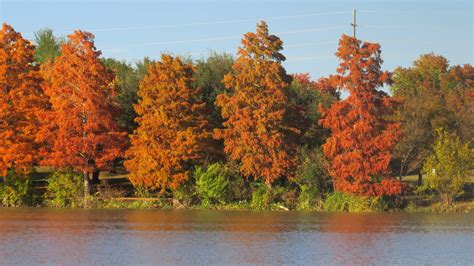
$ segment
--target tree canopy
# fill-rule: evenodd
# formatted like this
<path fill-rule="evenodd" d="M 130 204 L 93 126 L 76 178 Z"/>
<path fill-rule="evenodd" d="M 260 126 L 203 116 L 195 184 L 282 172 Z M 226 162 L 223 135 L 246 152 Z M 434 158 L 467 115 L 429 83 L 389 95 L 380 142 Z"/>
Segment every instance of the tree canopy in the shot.
<path fill-rule="evenodd" d="M 263 180 L 269 185 L 278 178 L 290 176 L 292 168 L 296 165 L 295 153 L 296 149 L 294 135 L 299 133 L 298 129 L 290 126 L 289 115 L 290 102 L 287 95 L 289 85 L 292 79 L 286 72 L 281 63 L 285 58 L 281 53 L 283 43 L 277 36 L 269 34 L 268 27 L 264 21 L 257 25 L 256 33 L 250 32 L 245 34 L 241 42 L 243 46 L 238 49 L 238 56 L 232 67 L 232 71 L 224 77 L 224 83 L 227 90 L 217 97 L 216 105 L 221 108 L 221 113 L 224 120 L 224 128 L 216 131 L 216 137 L 224 140 L 224 150 L 229 156 L 231 160 L 237 161 L 241 164 L 240 171 L 245 176 Z"/>
<path fill-rule="evenodd" d="M 272 34 L 264 21 L 257 23 L 255 32 L 248 32 L 243 37 L 235 58 L 228 54 L 210 53 L 208 57 L 199 59 L 162 54 L 158 61 L 146 57 L 136 63 L 101 57 L 101 52 L 95 47 L 93 34 L 78 30 L 63 40 L 55 37 L 52 30 L 44 29 L 35 33 L 35 42 L 30 42 L 4 22 L 0 31 L 0 177 L 0 196 L 9 191 L 27 189 L 38 165 L 60 172 L 51 176 L 50 191 L 63 186 L 85 185 L 83 191 L 86 205 L 92 183 L 99 184 L 99 172 L 106 170 L 127 176 L 140 195 L 157 192 L 172 193 L 175 200 L 211 204 L 229 199 L 243 200 L 256 208 L 272 206 L 272 202 L 284 202 L 288 208 L 305 208 L 323 199 L 336 206 L 350 199 L 360 200 L 363 204 L 397 199 L 412 187 L 401 182 L 403 176 L 418 172 L 420 187 L 438 191 L 447 203 L 461 192 L 472 158 L 474 131 L 474 68 L 468 64 L 451 66 L 445 57 L 433 54 L 422 55 L 408 67 L 399 67 L 392 73 L 382 70 L 381 45 L 342 35 L 336 55 L 340 61 L 335 74 L 313 80 L 308 73 L 287 74 L 284 67 L 283 40 Z M 421 186 L 422 174 L 428 175 L 425 186 Z M 383 91 L 390 85 L 392 96 Z M 11 205 L 23 200 L 19 195 Z"/>
<path fill-rule="evenodd" d="M 200 99 L 199 88 L 194 87 L 194 67 L 189 63 L 185 63 L 178 57 L 173 57 L 169 55 L 162 55 L 161 61 L 149 66 L 147 74 L 140 84 L 139 94 L 140 98 L 139 103 L 135 107 L 138 116 L 137 121 L 138 127 L 131 138 L 132 145 L 127 152 L 127 160 L 124 164 L 130 172 L 130 179 L 136 185 L 144 185 L 150 188 L 158 188 L 163 190 L 167 188 L 175 188 L 189 178 L 189 172 L 193 165 L 210 157 L 213 153 L 213 143 L 211 131 L 206 115 L 207 110 L 205 102 Z"/>
<path fill-rule="evenodd" d="M 366 42 L 362 43 L 355 38 L 343 35 L 339 43 L 339 48 L 336 54 L 340 59 L 339 67 L 334 78 L 337 85 L 341 88 L 349 92 L 348 98 L 337 102 L 324 112 L 320 122 L 322 126 L 331 130 L 331 134 L 323 146 L 324 153 L 330 162 L 329 171 L 333 177 L 335 189 L 344 192 L 371 196 L 400 194 L 402 190 L 401 183 L 389 178 L 390 170 L 391 152 L 393 147 L 399 138 L 399 125 L 389 121 L 388 117 L 394 112 L 395 102 L 384 92 L 378 89 L 389 81 L 389 73 L 380 70 L 382 63 L 380 45 Z"/>
<path fill-rule="evenodd" d="M 40 87 L 41 77 L 38 71 L 38 67 L 34 63 L 34 47 L 29 41 L 25 39 L 9 25 L 3 23 L 0 32 L 0 176 L 5 176 L 8 169 L 12 169 L 21 172 L 28 172 L 31 168 L 37 158 L 37 154 L 38 146 L 35 142 L 35 137 L 39 122 L 36 117 L 36 113 L 45 106 L 46 102 Z"/>
<path fill-rule="evenodd" d="M 57 57 L 55 61 L 43 64 L 42 72 L 45 79 L 43 89 L 49 99 L 50 107 L 41 113 L 42 125 L 37 138 L 44 143 L 42 150 L 42 165 L 52 166 L 62 168 L 69 168 L 86 173 L 99 169 L 108 169 L 116 159 L 122 157 L 127 144 L 126 133 L 116 122 L 115 117 L 118 113 L 119 109 L 114 100 L 115 93 L 113 83 L 114 75 L 99 59 L 100 51 L 96 50 L 93 40 L 94 36 L 89 32 L 77 31 L 68 36 L 69 41 L 61 46 L 61 55 Z"/>
<path fill-rule="evenodd" d="M 403 136 L 397 144 L 394 151 L 396 171 L 400 176 L 412 171 L 420 171 L 423 163 L 429 155 L 436 138 L 435 129 L 442 127 L 458 134 L 462 141 L 471 141 L 474 137 L 474 68 L 469 65 L 449 67 L 448 60 L 444 57 L 432 54 L 421 55 L 409 68 L 397 68 L 394 72 L 391 88 L 392 94 L 400 100 L 401 104 L 397 110 L 397 119 L 401 124 L 401 129 Z"/>

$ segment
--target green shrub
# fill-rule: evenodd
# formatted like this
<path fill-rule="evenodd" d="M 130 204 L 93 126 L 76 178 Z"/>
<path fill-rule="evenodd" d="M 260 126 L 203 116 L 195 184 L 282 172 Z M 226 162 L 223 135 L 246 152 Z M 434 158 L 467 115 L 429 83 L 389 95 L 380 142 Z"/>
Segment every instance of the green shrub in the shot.
<path fill-rule="evenodd" d="M 296 202 L 295 207 L 298 210 L 305 210 L 320 209 L 322 204 L 321 203 L 322 193 L 332 190 L 331 179 L 325 167 L 325 159 L 320 147 L 313 148 L 302 148 L 300 151 L 300 163 L 295 172 L 295 178 L 291 181 L 298 185 L 300 191 Z"/>
<path fill-rule="evenodd" d="M 268 209 L 272 203 L 270 193 L 269 193 L 267 188 L 264 184 L 258 183 L 257 184 L 259 185 L 254 185 L 254 189 L 253 189 L 251 202 L 250 207 L 253 209 L 257 210 L 261 210 Z"/>
<path fill-rule="evenodd" d="M 234 163 L 228 163 L 224 166 L 226 167 L 230 182 L 227 193 L 226 199 L 227 203 L 232 202 L 247 202 L 251 200 L 252 194 L 250 183 L 247 179 L 240 175 L 239 170 L 239 166 Z"/>
<path fill-rule="evenodd" d="M 265 184 L 258 182 L 254 182 L 252 185 L 253 189 L 250 207 L 255 210 L 276 209 L 295 209 L 297 205 L 298 199 L 298 191 L 296 187 L 288 186 L 281 186 L 281 185 L 270 187 Z"/>
<path fill-rule="evenodd" d="M 34 202 L 31 179 L 25 176 L 18 175 L 13 171 L 11 169 L 3 179 L 4 182 L 0 184 L 0 197 L 2 205 L 6 207 L 13 207 L 26 206 L 34 204 Z"/>
<path fill-rule="evenodd" d="M 312 149 L 305 149 L 305 148 L 300 151 L 300 163 L 296 170 L 295 175 L 294 182 L 299 185 L 301 191 L 303 190 L 303 186 L 311 187 L 311 191 L 315 193 L 319 192 L 319 194 L 332 188 L 330 184 L 331 180 L 327 171 L 324 166 L 325 162 L 324 155 L 319 147 Z"/>
<path fill-rule="evenodd" d="M 444 204 L 449 205 L 452 203 L 455 197 L 462 194 L 464 186 L 468 178 L 470 169 L 473 165 L 473 154 L 468 145 L 462 143 L 458 136 L 449 133 L 441 129 L 437 129 L 438 138 L 433 148 L 433 152 L 423 166 L 423 171 L 427 176 L 421 189 L 435 191 L 441 196 Z"/>
<path fill-rule="evenodd" d="M 377 197 L 362 197 L 343 193 L 339 192 L 335 192 L 327 196 L 324 207 L 325 211 L 339 211 L 358 212 L 377 211 L 381 211 L 386 208 L 382 199 Z"/>
<path fill-rule="evenodd" d="M 47 190 L 45 196 L 46 201 L 49 206 L 56 207 L 78 207 L 82 206 L 84 193 L 83 179 L 82 175 L 79 175 L 75 173 L 67 172 L 53 172 L 47 179 Z"/>
<path fill-rule="evenodd" d="M 231 180 L 230 179 L 230 173 L 228 168 L 218 163 L 214 163 L 216 164 L 209 165 L 205 170 L 201 167 L 197 167 L 194 172 L 193 176 L 195 180 L 196 184 L 196 193 L 201 202 L 203 206 L 208 206 L 212 205 L 216 203 L 225 203 Z"/>
<path fill-rule="evenodd" d="M 317 204 L 320 200 L 320 193 L 316 187 L 308 185 L 305 184 L 300 187 L 301 190 L 299 195 L 296 209 L 299 210 L 310 210 L 314 209 L 318 207 Z"/>
<path fill-rule="evenodd" d="M 191 206 L 195 201 L 195 187 L 192 183 L 192 180 L 188 180 L 188 181 L 182 184 L 176 188 L 172 190 L 173 198 L 173 206 L 178 207 L 181 205 L 185 207 Z M 178 206 L 175 205 L 178 204 Z"/>

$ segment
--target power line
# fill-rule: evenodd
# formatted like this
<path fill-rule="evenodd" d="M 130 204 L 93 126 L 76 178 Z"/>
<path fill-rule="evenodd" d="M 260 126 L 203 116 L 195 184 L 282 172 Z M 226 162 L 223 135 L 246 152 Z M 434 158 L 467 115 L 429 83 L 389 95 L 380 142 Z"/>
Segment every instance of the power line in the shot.
<path fill-rule="evenodd" d="M 406 26 L 402 26 L 382 25 L 370 25 L 364 24 L 366 25 L 358 25 L 359 28 L 377 29 L 386 30 L 393 30 L 414 31 L 452 31 L 453 29 L 449 27 L 426 27 Z"/>
<path fill-rule="evenodd" d="M 227 20 L 215 21 L 201 22 L 197 22 L 165 25 L 147 26 L 127 27 L 109 28 L 89 29 L 85 29 L 85 31 L 94 32 L 101 32 L 124 31 L 142 30 L 155 29 L 162 29 L 184 27 L 201 26 L 208 25 L 229 24 L 236 23 L 255 22 L 261 20 L 269 21 L 272 20 L 280 20 L 300 18 L 327 15 L 348 14 L 352 11 L 334 11 L 332 12 L 326 12 L 312 13 L 291 15 L 285 16 L 281 16 L 262 18 L 245 19 Z M 63 30 L 64 31 L 56 31 L 56 33 L 69 33 L 74 30 L 67 31 Z M 26 34 L 34 34 L 34 32 L 30 32 Z"/>
<path fill-rule="evenodd" d="M 326 42 L 315 42 L 301 43 L 291 44 L 291 43 L 287 45 L 283 45 L 285 49 L 286 48 L 305 47 L 310 46 L 319 46 L 333 44 L 337 45 L 337 41 L 328 41 Z"/>
<path fill-rule="evenodd" d="M 332 58 L 335 56 L 329 55 L 321 55 L 319 56 L 288 56 L 286 61 L 284 62 L 297 62 L 306 61 L 310 61 L 327 58 Z"/>
<path fill-rule="evenodd" d="M 153 42 L 134 44 L 129 45 L 128 47 L 134 47 L 155 46 L 159 45 L 178 44 L 202 42 L 218 41 L 223 40 L 238 39 L 242 38 L 242 35 L 228 36 L 216 37 L 197 39 L 181 40 L 173 41 Z M 277 32 L 272 34 L 279 35 L 287 35 L 292 34 L 312 32 L 327 31 L 346 28 L 348 26 L 342 25 L 337 26 L 318 28 L 312 28 L 302 29 L 290 31 Z"/>

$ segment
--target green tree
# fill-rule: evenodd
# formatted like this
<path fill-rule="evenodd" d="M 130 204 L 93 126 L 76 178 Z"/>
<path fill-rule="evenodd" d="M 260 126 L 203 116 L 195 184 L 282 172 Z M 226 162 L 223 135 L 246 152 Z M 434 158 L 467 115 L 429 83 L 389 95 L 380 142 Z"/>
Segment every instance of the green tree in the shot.
<path fill-rule="evenodd" d="M 115 88 L 117 92 L 116 100 L 122 111 L 117 118 L 119 125 L 126 129 L 130 134 L 137 126 L 135 119 L 137 115 L 134 109 L 134 105 L 138 103 L 138 91 L 140 79 L 140 75 L 138 74 L 138 70 L 133 68 L 130 64 L 124 61 L 120 61 L 110 58 L 102 60 L 105 66 L 113 71 L 115 75 Z"/>
<path fill-rule="evenodd" d="M 289 98 L 294 109 L 296 109 L 292 112 L 299 115 L 294 116 L 295 124 L 302 132 L 302 145 L 312 149 L 314 148 L 319 150 L 321 145 L 324 144 L 330 132 L 317 123 L 321 116 L 321 107 L 328 108 L 336 101 L 339 99 L 339 95 L 328 88 L 335 89 L 327 78 L 322 78 L 317 81 L 311 81 L 309 74 L 305 73 L 303 74 L 295 74 L 292 82 L 289 87 Z"/>
<path fill-rule="evenodd" d="M 474 70 L 470 65 L 449 67 L 448 60 L 444 57 L 427 53 L 414 62 L 412 67 L 406 68 L 397 68 L 393 74 L 393 83 L 391 87 L 392 94 L 402 102 L 398 110 L 396 119 L 400 122 L 403 135 L 402 139 L 395 146 L 393 166 L 394 170 L 400 177 L 411 172 L 419 172 L 419 180 L 421 184 L 421 167 L 429 155 L 436 137 L 434 133 L 436 128 L 441 127 L 456 132 L 463 142 L 473 138 L 474 118 Z"/>
<path fill-rule="evenodd" d="M 294 111 L 301 113 L 294 118 L 299 118 L 298 124 L 302 132 L 302 138 L 301 147 L 299 150 L 299 161 L 295 173 L 295 178 L 290 181 L 297 184 L 300 190 L 298 201 L 298 208 L 303 210 L 313 208 L 315 202 L 319 196 L 330 188 L 331 179 L 325 168 L 326 161 L 320 145 L 324 144 L 329 135 L 330 131 L 320 126 L 317 122 L 321 117 L 320 107 L 329 108 L 339 97 L 335 90 L 335 87 L 330 84 L 330 79 L 322 78 L 317 81 L 312 81 L 307 73 L 302 74 L 295 74 L 292 82 L 289 87 L 292 105 L 298 108 Z"/>
<path fill-rule="evenodd" d="M 425 189 L 433 190 L 440 194 L 442 199 L 445 204 L 451 204 L 456 196 L 462 194 L 464 186 L 469 175 L 469 171 L 473 164 L 473 153 L 467 143 L 462 143 L 460 139 L 456 134 L 450 133 L 442 129 L 436 129 L 437 140 L 433 148 L 433 152 L 428 158 L 426 162 L 423 166 L 423 171 L 427 176 L 424 186 Z"/>
<path fill-rule="evenodd" d="M 143 80 L 143 78 L 147 75 L 149 66 L 152 65 L 156 64 L 157 61 L 149 58 L 150 57 L 144 57 L 144 58 L 136 63 L 135 67 L 136 71 L 139 81 Z"/>
<path fill-rule="evenodd" d="M 222 121 L 219 108 L 215 104 L 216 96 L 224 92 L 225 88 L 222 81 L 225 75 L 229 73 L 232 70 L 233 58 L 230 54 L 225 53 L 219 54 L 215 52 L 211 52 L 208 58 L 197 60 L 195 66 L 196 69 L 195 74 L 195 79 L 196 87 L 200 88 L 203 99 L 211 112 L 212 120 L 217 127 L 222 123 Z"/>
<path fill-rule="evenodd" d="M 47 29 L 42 29 L 36 32 L 35 33 L 35 40 L 36 46 L 35 53 L 34 57 L 36 62 L 40 63 L 44 63 L 48 61 L 54 61 L 55 58 L 60 55 L 60 47 L 64 40 L 60 38 L 55 37 L 52 29 L 45 28 Z"/>
<path fill-rule="evenodd" d="M 122 111 L 118 118 L 119 125 L 126 129 L 131 134 L 138 126 L 135 120 L 137 116 L 133 105 L 138 104 L 139 97 L 138 93 L 140 80 L 142 81 L 148 70 L 149 65 L 155 63 L 155 61 L 145 57 L 133 66 L 129 63 L 111 58 L 101 59 L 105 66 L 113 71 L 115 75 L 115 88 L 117 92 L 116 100 Z"/>

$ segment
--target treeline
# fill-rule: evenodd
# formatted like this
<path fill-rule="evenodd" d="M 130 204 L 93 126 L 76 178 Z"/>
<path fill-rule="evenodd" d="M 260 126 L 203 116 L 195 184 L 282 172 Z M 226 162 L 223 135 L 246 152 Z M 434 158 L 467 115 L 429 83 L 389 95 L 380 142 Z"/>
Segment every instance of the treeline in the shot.
<path fill-rule="evenodd" d="M 292 209 L 312 209 L 321 207 L 324 200 L 327 209 L 350 209 L 361 204 L 367 208 L 390 204 L 400 208 L 402 196 L 415 192 L 439 194 L 448 205 L 462 192 L 473 165 L 474 109 L 474 69 L 471 65 L 450 66 L 444 57 L 432 54 L 423 55 L 409 68 L 397 68 L 393 73 L 382 71 L 381 45 L 342 35 L 336 55 L 341 62 L 333 75 L 312 82 L 308 74 L 288 74 L 284 68 L 283 42 L 276 36 L 269 33 L 267 23 L 260 22 L 255 32 L 245 33 L 235 59 L 230 55 L 212 53 L 208 58 L 197 60 L 164 54 L 157 61 L 146 58 L 135 65 L 109 58 L 103 58 L 94 45 L 94 36 L 89 32 L 76 31 L 63 40 L 55 37 L 50 29 L 36 33 L 36 47 L 7 24 L 3 24 L 0 34 L 0 175 L 4 177 L 0 189 L 3 205 L 19 205 L 29 195 L 30 177 L 38 166 L 48 166 L 56 171 L 49 176 L 45 196 L 52 205 L 91 205 L 93 190 L 100 171 L 116 171 L 124 166 L 138 195 L 173 197 L 178 204 L 210 206 L 214 204 L 245 203 L 259 209 L 275 206 Z M 418 186 L 408 186 L 401 177 L 410 174 L 420 175 Z M 389 85 L 392 97 L 380 89 Z M 349 94 L 344 100 L 340 95 L 343 90 Z"/>

